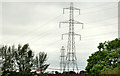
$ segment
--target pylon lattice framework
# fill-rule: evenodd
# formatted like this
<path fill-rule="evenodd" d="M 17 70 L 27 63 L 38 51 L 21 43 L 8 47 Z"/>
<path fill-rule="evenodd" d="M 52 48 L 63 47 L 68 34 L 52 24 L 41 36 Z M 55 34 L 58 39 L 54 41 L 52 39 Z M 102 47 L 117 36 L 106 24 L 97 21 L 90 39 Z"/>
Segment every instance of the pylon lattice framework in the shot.
<path fill-rule="evenodd" d="M 73 3 L 71 1 L 70 6 L 69 8 L 63 8 L 63 15 L 65 11 L 65 9 L 68 9 L 69 11 L 69 20 L 60 22 L 59 25 L 59 27 L 61 27 L 61 23 L 68 23 L 69 25 L 69 32 L 64 34 L 62 34 L 62 38 L 63 40 L 63 35 L 68 35 L 68 39 L 67 48 L 66 60 L 65 64 L 63 68 L 65 68 L 63 70 L 64 72 L 67 68 L 67 72 L 68 70 L 69 72 L 72 67 L 72 71 L 75 71 L 75 67 L 78 72 L 77 60 L 75 46 L 75 35 L 80 36 L 80 41 L 81 39 L 81 35 L 80 34 L 76 34 L 74 31 L 74 24 L 82 24 L 82 29 L 83 27 L 83 23 L 79 22 L 80 21 L 75 21 L 74 18 L 74 10 L 78 10 L 80 15 L 80 9 L 73 7 Z"/>
<path fill-rule="evenodd" d="M 60 51 L 61 52 L 60 59 L 60 70 L 63 71 L 64 71 L 65 63 L 65 49 L 63 45 Z"/>

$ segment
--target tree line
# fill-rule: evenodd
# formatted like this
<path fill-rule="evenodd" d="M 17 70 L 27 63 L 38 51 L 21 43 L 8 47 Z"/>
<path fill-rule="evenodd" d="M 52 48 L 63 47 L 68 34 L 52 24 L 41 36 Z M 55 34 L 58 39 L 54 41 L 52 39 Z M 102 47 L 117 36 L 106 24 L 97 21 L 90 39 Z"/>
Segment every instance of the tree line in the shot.
<path fill-rule="evenodd" d="M 46 63 L 47 59 L 47 53 L 43 52 L 39 52 L 39 55 L 37 56 L 35 56 L 33 51 L 30 49 L 29 44 L 24 44 L 26 45 L 21 46 L 23 45 L 18 45 L 16 49 L 14 45 L 12 46 L 2 46 L 0 49 L 2 57 L 3 62 L 1 63 L 3 64 L 2 69 L 4 71 L 13 71 L 18 72 L 16 71 L 23 73 L 28 73 L 34 69 L 39 69 L 40 73 L 43 74 L 50 64 L 48 64 Z M 91 54 L 87 60 L 87 63 L 88 61 L 86 68 L 85 66 L 85 71 L 82 71 L 82 73 L 89 74 L 98 74 L 96 75 L 101 74 L 120 74 L 120 39 L 116 38 L 115 40 L 102 42 L 97 46 L 98 49 L 99 50 Z"/>

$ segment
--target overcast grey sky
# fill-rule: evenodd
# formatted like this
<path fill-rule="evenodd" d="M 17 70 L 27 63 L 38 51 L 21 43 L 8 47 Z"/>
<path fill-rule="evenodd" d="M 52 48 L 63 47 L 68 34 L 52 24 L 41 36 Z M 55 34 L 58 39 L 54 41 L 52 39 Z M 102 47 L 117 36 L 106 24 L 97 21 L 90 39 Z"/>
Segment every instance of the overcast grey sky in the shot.
<path fill-rule="evenodd" d="M 67 36 L 64 37 L 64 40 L 61 40 L 61 34 L 64 33 L 68 32 L 68 26 L 69 25 L 65 24 L 61 26 L 63 27 L 59 28 L 59 22 L 61 21 L 68 20 L 69 18 L 69 13 L 67 10 L 65 14 L 62 14 L 62 9 L 66 7 L 69 7 L 69 2 L 3 2 L 2 5 L 2 33 L 1 38 L 2 36 L 2 43 L 0 43 L 6 45 L 11 45 L 16 44 L 14 45 L 29 43 L 29 44 L 31 48 L 36 54 L 41 51 L 47 52 L 48 56 L 48 63 L 50 63 L 50 68 L 59 68 L 59 59 L 61 46 L 65 46 L 66 48 L 67 42 Z M 78 15 L 77 11 L 76 13 L 75 11 L 75 20 L 79 21 L 83 23 L 84 23 L 84 29 L 81 29 L 81 25 L 75 25 L 75 32 L 82 35 L 82 39 L 81 42 L 77 36 L 76 38 L 76 43 L 77 61 L 78 65 L 81 70 L 84 69 L 87 64 L 87 60 L 89 56 L 92 53 L 98 50 L 97 47 L 100 42 L 104 42 L 105 41 L 114 39 L 118 37 L 118 3 L 116 2 L 74 2 L 74 7 L 80 8 L 81 10 L 81 15 Z"/>

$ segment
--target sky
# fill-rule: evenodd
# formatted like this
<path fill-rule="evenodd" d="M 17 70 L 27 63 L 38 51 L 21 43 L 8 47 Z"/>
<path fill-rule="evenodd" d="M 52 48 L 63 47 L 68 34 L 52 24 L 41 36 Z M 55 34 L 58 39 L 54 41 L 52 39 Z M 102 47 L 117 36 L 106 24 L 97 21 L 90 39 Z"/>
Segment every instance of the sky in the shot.
<path fill-rule="evenodd" d="M 70 2 L 3 2 L 2 5 L 2 24 L 1 29 L 2 27 L 1 34 L 1 40 L 0 45 L 15 45 L 17 46 L 19 44 L 23 45 L 27 43 L 29 43 L 30 47 L 34 52 L 37 56 L 40 51 L 45 51 L 48 55 L 48 59 L 47 63 L 51 64 L 50 65 L 49 68 L 59 69 L 60 55 L 60 50 L 62 46 L 66 46 L 65 47 L 66 50 L 67 42 L 67 36 L 64 36 L 64 40 L 61 40 L 61 34 L 69 32 L 68 31 L 68 24 L 62 24 L 61 28 L 59 28 L 59 23 L 60 21 L 64 21 L 69 19 L 69 10 L 66 10 L 64 15 L 63 12 L 63 8 L 69 7 Z M 75 31 L 77 34 L 81 34 L 82 38 L 83 39 L 79 40 L 79 37 L 76 36 L 76 49 L 77 63 L 80 70 L 84 70 L 86 65 L 87 65 L 87 60 L 91 54 L 98 50 L 97 47 L 98 46 L 100 42 L 116 39 L 114 38 L 118 38 L 118 3 L 116 2 L 74 2 L 74 7 L 82 9 L 80 11 L 80 16 L 76 10 L 74 13 L 74 19 L 83 23 L 84 23 L 84 29 L 82 29 L 81 25 L 75 25 Z M 50 70 L 52 69 L 47 69 Z"/>

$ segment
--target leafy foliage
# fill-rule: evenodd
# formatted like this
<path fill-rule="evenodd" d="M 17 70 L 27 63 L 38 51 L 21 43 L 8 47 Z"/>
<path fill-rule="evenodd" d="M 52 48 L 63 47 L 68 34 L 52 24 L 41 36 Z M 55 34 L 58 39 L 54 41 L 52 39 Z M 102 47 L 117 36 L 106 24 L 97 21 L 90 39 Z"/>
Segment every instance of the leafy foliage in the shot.
<path fill-rule="evenodd" d="M 96 53 L 91 54 L 91 57 L 90 55 L 88 60 L 87 58 L 88 63 L 86 67 L 86 69 L 87 73 L 91 74 L 95 73 L 93 74 L 98 74 L 102 72 L 103 71 L 105 71 L 109 69 L 112 70 L 118 66 L 118 61 L 117 63 L 118 58 L 120 55 L 119 56 L 120 51 L 119 47 L 120 49 L 120 39 L 114 39 L 116 40 L 108 41 L 109 42 L 105 41 L 104 43 L 99 43 L 98 49 L 100 50 L 95 52 Z"/>
<path fill-rule="evenodd" d="M 116 68 L 112 69 L 106 69 L 104 72 L 102 69 L 101 74 L 118 74 L 118 71 L 120 71 L 117 66 Z"/>
<path fill-rule="evenodd" d="M 14 51 L 14 46 L 10 47 L 11 46 L 7 47 L 9 46 L 3 46 L 1 49 L 1 53 L 3 62 L 2 63 L 3 65 L 2 70 L 4 71 L 8 71 L 6 70 L 11 71 L 15 70 L 14 69 L 14 65 L 15 63 L 14 62 L 15 58 L 14 60 L 14 55 L 15 49 Z"/>
<path fill-rule="evenodd" d="M 31 51 L 28 44 L 26 44 L 22 47 L 21 45 L 18 45 L 18 48 L 16 52 L 15 50 L 15 58 L 20 72 L 30 72 L 31 70 L 32 65 L 33 67 L 33 63 L 30 61 L 32 60 L 34 55 L 33 54 L 32 49 Z"/>
<path fill-rule="evenodd" d="M 23 73 L 27 73 L 31 71 L 33 67 L 35 67 L 34 65 L 37 65 L 35 66 L 40 68 L 41 73 L 42 73 L 48 68 L 49 64 L 45 64 L 45 63 L 47 59 L 47 54 L 43 52 L 40 52 L 38 57 L 36 56 L 35 60 L 34 58 L 34 54 L 30 48 L 28 44 L 26 44 L 22 46 L 20 45 L 19 44 L 17 48 L 13 47 L 15 46 L 10 47 L 12 46 L 7 47 L 9 46 L 2 46 L 2 48 L 0 48 L 1 53 L 2 57 L 2 61 L 3 59 L 2 63 L 3 65 L 2 70 L 5 71 L 10 71 L 8 72 L 13 71 L 18 71 Z"/>
<path fill-rule="evenodd" d="M 99 43 L 98 49 L 100 50 L 98 51 L 104 50 L 108 50 L 109 51 L 114 50 L 120 48 L 120 39 L 116 38 L 115 40 L 110 41 L 106 41 L 103 43 Z"/>
<path fill-rule="evenodd" d="M 47 68 L 48 68 L 49 64 L 46 64 L 47 57 L 47 53 L 43 52 L 41 52 L 40 51 L 39 56 L 36 56 L 36 60 L 34 61 L 36 61 L 36 65 L 38 68 L 41 74 L 43 74 Z"/>

